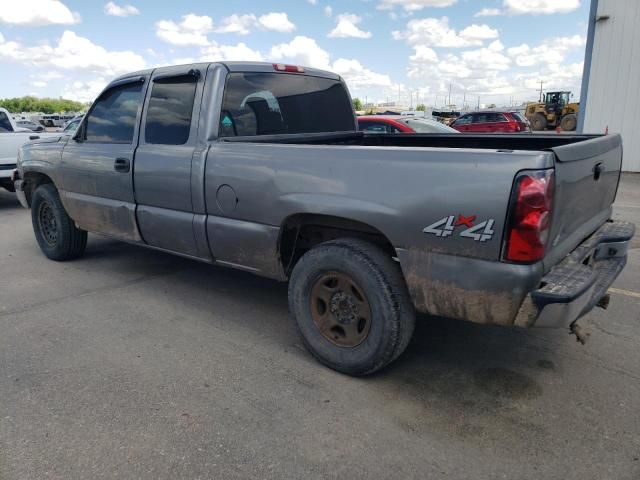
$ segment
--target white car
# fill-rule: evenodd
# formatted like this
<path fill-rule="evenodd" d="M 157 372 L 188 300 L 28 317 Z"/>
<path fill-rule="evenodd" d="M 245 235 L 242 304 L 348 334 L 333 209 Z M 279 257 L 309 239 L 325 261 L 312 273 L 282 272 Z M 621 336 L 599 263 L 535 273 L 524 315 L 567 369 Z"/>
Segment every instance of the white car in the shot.
<path fill-rule="evenodd" d="M 29 141 L 47 137 L 60 137 L 60 134 L 55 134 L 40 132 L 34 132 L 26 128 L 21 128 L 17 126 L 8 111 L 4 108 L 0 108 L 0 186 L 10 191 L 14 191 L 13 183 L 11 177 L 13 171 L 16 167 L 18 151 L 21 146 Z"/>

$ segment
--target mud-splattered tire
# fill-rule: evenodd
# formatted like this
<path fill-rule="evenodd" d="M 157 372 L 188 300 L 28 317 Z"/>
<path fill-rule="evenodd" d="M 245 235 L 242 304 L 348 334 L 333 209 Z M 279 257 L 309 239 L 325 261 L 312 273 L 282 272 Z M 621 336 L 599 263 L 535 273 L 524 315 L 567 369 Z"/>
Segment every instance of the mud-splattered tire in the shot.
<path fill-rule="evenodd" d="M 51 260 L 62 261 L 78 258 L 84 253 L 87 241 L 87 232 L 77 228 L 72 220 L 67 214 L 63 206 L 56 188 L 51 184 L 45 184 L 39 186 L 33 193 L 31 204 L 32 223 L 36 239 L 43 253 Z"/>
<path fill-rule="evenodd" d="M 291 276 L 289 286 L 289 307 L 305 346 L 315 358 L 330 368 L 349 375 L 360 376 L 370 374 L 384 367 L 397 358 L 406 348 L 411 338 L 415 323 L 415 314 L 399 264 L 378 247 L 368 242 L 356 239 L 339 239 L 320 244 L 308 251 L 296 264 Z"/>

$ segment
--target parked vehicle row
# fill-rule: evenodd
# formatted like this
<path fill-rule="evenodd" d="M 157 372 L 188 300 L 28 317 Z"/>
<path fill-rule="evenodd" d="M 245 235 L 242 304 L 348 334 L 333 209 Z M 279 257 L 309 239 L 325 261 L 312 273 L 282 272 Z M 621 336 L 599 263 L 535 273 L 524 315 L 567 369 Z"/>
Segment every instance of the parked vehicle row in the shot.
<path fill-rule="evenodd" d="M 282 64 L 223 62 L 159 68 L 128 74 L 113 81 L 94 102 L 74 135 L 29 142 L 20 149 L 14 180 L 20 202 L 30 210 L 36 239 L 45 256 L 58 261 L 79 257 L 85 249 L 88 231 L 206 262 L 236 268 L 289 283 L 289 307 L 306 347 L 323 364 L 350 375 L 365 375 L 386 366 L 402 353 L 412 336 L 416 311 L 485 324 L 574 328 L 575 322 L 606 298 L 606 291 L 625 265 L 633 224 L 610 220 L 620 174 L 622 151 L 620 135 L 478 135 L 407 133 L 401 136 L 359 131 L 347 87 L 337 74 Z M 418 129 L 402 119 L 400 128 Z"/>
<path fill-rule="evenodd" d="M 459 133 L 530 133 L 531 129 L 528 121 L 520 112 L 498 111 L 479 111 L 463 115 L 451 122 L 449 126 L 435 120 L 411 115 L 376 115 L 358 116 L 359 127 L 363 131 L 374 133 Z"/>

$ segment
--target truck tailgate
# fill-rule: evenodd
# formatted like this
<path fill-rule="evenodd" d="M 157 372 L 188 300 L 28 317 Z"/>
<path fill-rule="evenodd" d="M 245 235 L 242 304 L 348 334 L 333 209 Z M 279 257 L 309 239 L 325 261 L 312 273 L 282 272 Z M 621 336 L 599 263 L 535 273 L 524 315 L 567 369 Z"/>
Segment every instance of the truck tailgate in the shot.
<path fill-rule="evenodd" d="M 544 260 L 544 272 L 549 270 L 610 218 L 619 180 L 622 161 L 622 144 L 620 135 L 613 134 L 552 148 L 555 158 L 555 179 L 554 204 L 548 252 Z"/>

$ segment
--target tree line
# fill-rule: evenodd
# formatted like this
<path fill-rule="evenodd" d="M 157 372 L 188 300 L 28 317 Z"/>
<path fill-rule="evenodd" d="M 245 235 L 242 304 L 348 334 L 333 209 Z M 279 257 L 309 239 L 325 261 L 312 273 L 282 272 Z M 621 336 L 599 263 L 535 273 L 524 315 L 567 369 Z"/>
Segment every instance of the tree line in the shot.
<path fill-rule="evenodd" d="M 84 111 L 88 108 L 88 104 L 83 103 L 67 99 L 60 98 L 56 99 L 52 98 L 41 98 L 30 96 L 19 97 L 4 99 L 0 99 L 0 107 L 7 109 L 10 113 L 33 112 L 41 112 L 47 114 L 69 112 L 77 112 Z"/>

